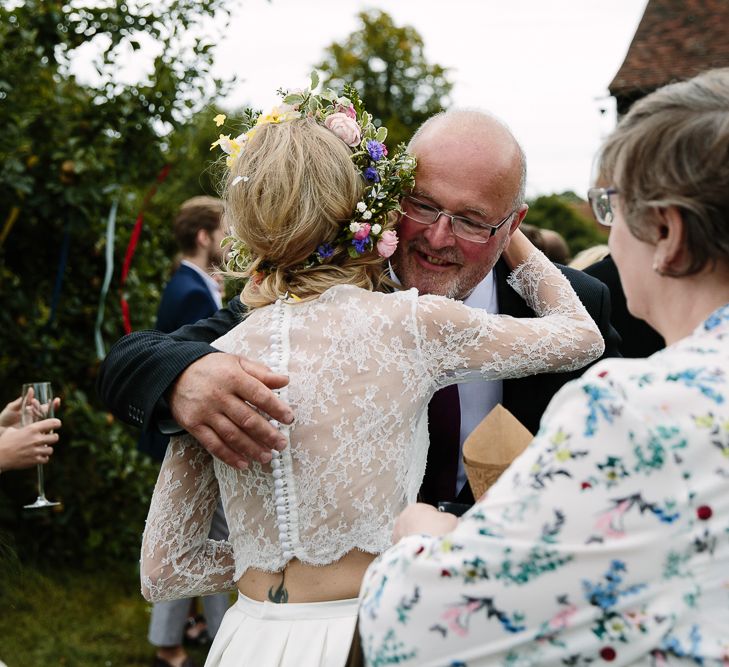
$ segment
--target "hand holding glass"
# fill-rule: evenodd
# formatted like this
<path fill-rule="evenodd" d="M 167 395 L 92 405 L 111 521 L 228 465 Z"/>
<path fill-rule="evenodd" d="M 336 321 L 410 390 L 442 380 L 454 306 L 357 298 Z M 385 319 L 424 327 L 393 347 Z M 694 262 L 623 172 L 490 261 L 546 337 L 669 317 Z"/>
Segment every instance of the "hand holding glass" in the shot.
<path fill-rule="evenodd" d="M 25 426 L 42 420 L 54 417 L 54 404 L 51 382 L 37 382 L 23 385 L 22 391 L 21 414 L 21 424 Z M 38 497 L 34 503 L 23 507 L 28 508 L 37 508 L 55 506 L 61 503 L 50 501 L 45 497 L 44 486 L 43 464 L 39 462 L 37 466 L 38 486 Z"/>

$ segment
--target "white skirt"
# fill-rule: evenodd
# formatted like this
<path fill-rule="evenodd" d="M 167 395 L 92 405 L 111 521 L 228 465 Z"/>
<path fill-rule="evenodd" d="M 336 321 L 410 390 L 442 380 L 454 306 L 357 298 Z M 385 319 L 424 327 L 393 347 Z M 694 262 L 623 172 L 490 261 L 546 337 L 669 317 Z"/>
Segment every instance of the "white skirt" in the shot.
<path fill-rule="evenodd" d="M 238 601 L 227 611 L 208 654 L 205 667 L 343 667 L 347 658 L 357 619 L 358 599 L 353 599 L 313 603 L 288 603 L 282 604 L 255 601 L 239 593 Z"/>

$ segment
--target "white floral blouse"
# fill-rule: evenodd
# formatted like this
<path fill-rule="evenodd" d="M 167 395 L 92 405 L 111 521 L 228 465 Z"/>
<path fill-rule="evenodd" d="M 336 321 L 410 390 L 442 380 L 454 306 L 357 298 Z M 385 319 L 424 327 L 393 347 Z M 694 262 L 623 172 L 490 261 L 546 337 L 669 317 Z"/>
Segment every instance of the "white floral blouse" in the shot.
<path fill-rule="evenodd" d="M 729 665 L 729 304 L 716 311 L 690 336 L 647 359 L 612 359 L 601 362 L 556 394 L 532 444 L 446 537 L 410 536 L 380 556 L 367 571 L 361 592 L 360 629 L 367 664 L 374 667 L 385 665 L 630 665 L 698 664 Z"/>

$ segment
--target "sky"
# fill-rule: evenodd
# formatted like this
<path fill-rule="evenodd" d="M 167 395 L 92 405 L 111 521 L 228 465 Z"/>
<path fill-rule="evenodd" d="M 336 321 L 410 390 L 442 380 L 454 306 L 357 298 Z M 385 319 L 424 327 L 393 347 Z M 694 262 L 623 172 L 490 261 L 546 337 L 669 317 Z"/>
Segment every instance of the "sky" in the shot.
<path fill-rule="evenodd" d="M 297 0 L 242 0 L 216 49 L 214 72 L 221 77 L 237 76 L 237 82 L 224 104 L 231 107 L 247 104 L 265 109 L 277 103 L 276 89 L 306 87 L 312 66 L 323 59 L 325 48 L 333 42 L 341 42 L 358 27 L 357 12 L 375 8 L 389 12 L 397 26 L 410 25 L 422 35 L 426 60 L 448 68 L 453 85 L 452 106 L 481 108 L 495 114 L 508 125 L 526 152 L 528 168 L 527 196 L 571 190 L 583 196 L 590 185 L 595 154 L 603 138 L 615 125 L 615 104 L 606 89 L 622 63 L 648 0 Z"/>

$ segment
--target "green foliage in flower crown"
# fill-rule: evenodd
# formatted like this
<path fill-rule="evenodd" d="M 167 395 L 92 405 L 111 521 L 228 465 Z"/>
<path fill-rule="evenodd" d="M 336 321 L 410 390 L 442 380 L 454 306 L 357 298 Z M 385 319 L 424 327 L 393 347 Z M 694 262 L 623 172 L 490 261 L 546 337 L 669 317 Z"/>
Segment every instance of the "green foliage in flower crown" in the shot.
<path fill-rule="evenodd" d="M 328 128 L 352 148 L 352 159 L 367 185 L 362 198 L 333 244 L 322 244 L 304 265 L 309 266 L 328 261 L 337 246 L 345 246 L 351 258 L 376 249 L 383 258 L 390 255 L 396 241 L 396 235 L 387 227 L 388 215 L 394 211 L 400 212 L 400 197 L 414 186 L 415 157 L 406 153 L 404 144 L 399 145 L 393 157 L 388 157 L 388 150 L 384 143 L 387 136 L 387 128 L 374 126 L 372 115 L 365 108 L 355 88 L 346 84 L 341 97 L 332 89 L 326 89 L 317 94 L 313 92 L 319 83 L 317 74 L 313 72 L 309 89 L 299 91 L 277 90 L 284 103 L 267 114 L 246 109 L 236 123 L 242 132 L 234 139 L 222 133 L 212 147 L 219 146 L 228 156 L 226 163 L 232 168 L 249 139 L 260 125 L 285 122 L 299 118 L 312 117 Z M 227 269 L 236 272 L 246 271 L 252 259 L 243 243 L 235 237 L 227 237 L 223 243 L 231 245 Z M 230 181 L 229 188 L 247 182 L 247 177 L 237 176 Z M 215 119 L 219 126 L 225 122 L 225 117 L 221 115 Z"/>

